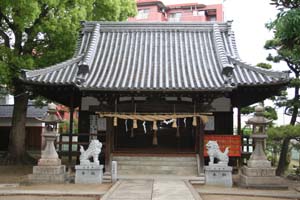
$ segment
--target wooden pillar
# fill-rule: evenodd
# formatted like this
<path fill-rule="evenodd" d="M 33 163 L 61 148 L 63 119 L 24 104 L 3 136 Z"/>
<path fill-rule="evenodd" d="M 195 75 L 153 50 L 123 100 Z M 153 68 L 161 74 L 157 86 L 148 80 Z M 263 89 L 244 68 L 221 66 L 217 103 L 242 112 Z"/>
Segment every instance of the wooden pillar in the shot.
<path fill-rule="evenodd" d="M 241 148 L 243 148 L 243 136 L 241 128 L 241 109 L 239 105 L 237 108 L 238 111 L 237 116 L 237 134 L 241 136 Z M 238 160 L 237 158 L 237 167 L 243 166 L 242 165 L 242 161 L 243 163 L 242 158 L 243 160 L 242 155 L 241 158 L 240 156 Z"/>
<path fill-rule="evenodd" d="M 237 110 L 238 110 L 237 117 L 237 133 L 238 135 L 242 135 L 241 132 L 241 109 L 238 105 Z"/>
<path fill-rule="evenodd" d="M 157 135 L 157 130 L 153 130 L 153 137 L 152 144 L 155 146 L 159 145 L 158 144 Z"/>
<path fill-rule="evenodd" d="M 199 138 L 199 134 L 200 130 L 199 132 L 199 126 L 198 125 L 196 126 L 192 126 L 192 131 L 194 132 L 195 138 L 195 151 L 198 155 L 199 153 L 200 148 L 199 143 L 200 145 L 199 141 L 200 139 Z"/>
<path fill-rule="evenodd" d="M 199 164 L 200 168 L 200 173 L 204 173 L 204 124 L 201 119 L 202 118 L 200 118 L 197 124 L 196 131 L 198 131 L 199 139 L 199 154 L 200 166 Z"/>
<path fill-rule="evenodd" d="M 69 115 L 70 113 L 69 120 L 69 137 L 68 154 L 68 164 L 71 165 L 72 161 L 72 145 L 73 129 L 73 123 L 74 119 L 73 121 L 74 107 L 74 98 L 72 93 L 71 98 L 69 111 L 70 111 Z"/>
<path fill-rule="evenodd" d="M 111 159 L 112 145 L 113 132 L 114 134 L 113 128 L 114 130 L 113 123 L 113 118 L 107 118 L 107 128 L 106 133 L 105 150 L 105 172 L 110 172 L 111 170 Z"/>

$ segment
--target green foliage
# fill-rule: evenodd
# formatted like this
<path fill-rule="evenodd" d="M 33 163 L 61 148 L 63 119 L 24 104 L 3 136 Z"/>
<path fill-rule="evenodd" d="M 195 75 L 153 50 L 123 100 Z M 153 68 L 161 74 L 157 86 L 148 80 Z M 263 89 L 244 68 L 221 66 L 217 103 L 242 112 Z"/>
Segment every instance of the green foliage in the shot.
<path fill-rule="evenodd" d="M 293 139 L 299 139 L 300 137 L 300 126 L 299 124 L 297 125 L 287 125 L 276 127 L 271 127 L 267 129 L 267 136 L 268 134 L 267 143 L 267 151 L 271 153 L 272 154 L 271 159 L 271 161 L 273 165 L 277 164 L 277 158 L 279 154 L 281 151 L 283 140 L 286 138 Z M 286 170 L 290 162 L 290 154 L 292 147 L 291 149 L 291 145 L 288 149 L 284 164 L 284 167 Z"/>
<path fill-rule="evenodd" d="M 264 116 L 267 118 L 273 120 L 277 120 L 278 118 L 277 113 L 274 107 L 268 106 L 265 107 Z"/>
<path fill-rule="evenodd" d="M 293 79 L 292 79 L 289 85 L 289 87 L 293 87 L 291 88 L 295 87 L 299 87 L 300 85 L 300 79 L 299 78 L 295 78 Z"/>
<path fill-rule="evenodd" d="M 80 27 L 80 21 L 85 20 L 106 20 L 110 21 L 125 20 L 129 16 L 134 16 L 136 12 L 135 0 L 85 0 L 81 1 L 75 0 L 42 0 L 38 1 L 26 0 L 1 0 L 0 3 L 0 77 L 0 83 L 9 86 L 9 89 L 13 89 L 13 79 L 19 77 L 21 69 L 32 69 L 44 67 L 68 59 L 74 52 L 78 31 Z"/>
<path fill-rule="evenodd" d="M 276 62 L 284 61 L 287 65 L 294 76 L 290 83 L 289 87 L 294 88 L 294 97 L 291 99 L 284 99 L 277 105 L 286 106 L 291 112 L 291 119 L 290 124 L 294 125 L 296 121 L 298 110 L 300 107 L 299 94 L 300 80 L 299 82 L 300 70 L 300 6 L 299 8 L 300 3 L 299 0 L 271 0 L 273 5 L 275 5 L 280 11 L 275 20 L 271 22 L 266 25 L 268 29 L 273 31 L 274 35 L 273 39 L 269 40 L 265 43 L 265 48 L 271 50 L 275 50 L 275 53 L 269 55 L 267 60 L 271 61 Z"/>
<path fill-rule="evenodd" d="M 267 63 L 258 63 L 257 66 L 265 69 L 271 69 L 272 67 L 272 65 Z"/>
<path fill-rule="evenodd" d="M 93 13 L 95 18 L 99 20 L 118 21 L 122 21 L 128 19 L 128 17 L 133 16 L 137 13 L 135 1 L 123 0 L 102 0 L 98 1 L 95 1 L 95 7 Z"/>
<path fill-rule="evenodd" d="M 277 113 L 275 109 L 276 108 L 274 108 L 270 106 L 265 106 L 264 117 L 265 117 L 272 120 L 277 120 L 278 118 Z M 243 107 L 241 110 L 241 114 L 247 115 L 253 113 L 254 113 L 255 107 L 257 106 L 246 106 L 248 107 Z"/>
<path fill-rule="evenodd" d="M 287 8 L 291 8 L 289 9 L 295 8 L 299 8 L 300 6 L 300 0 L 271 0 L 271 4 L 276 6 L 279 10 L 283 10 Z"/>
<path fill-rule="evenodd" d="M 285 126 L 273 127 L 272 127 L 267 130 L 268 138 L 274 140 L 282 140 L 282 139 L 287 137 L 288 138 L 300 138 L 300 125 L 283 125 Z"/>

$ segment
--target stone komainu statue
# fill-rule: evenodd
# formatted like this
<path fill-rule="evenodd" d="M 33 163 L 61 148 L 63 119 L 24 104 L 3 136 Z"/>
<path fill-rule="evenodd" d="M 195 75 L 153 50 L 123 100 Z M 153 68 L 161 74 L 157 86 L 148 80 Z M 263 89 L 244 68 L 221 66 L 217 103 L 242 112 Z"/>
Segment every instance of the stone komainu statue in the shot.
<path fill-rule="evenodd" d="M 229 165 L 228 164 L 229 159 L 228 155 L 229 149 L 227 146 L 224 152 L 222 152 L 220 151 L 218 143 L 215 141 L 208 141 L 207 145 L 206 143 L 207 152 L 209 156 L 210 162 L 209 160 L 209 165 L 213 165 L 214 163 L 214 159 L 215 157 L 218 161 L 217 164 Z"/>
<path fill-rule="evenodd" d="M 100 140 L 94 139 L 93 141 L 92 139 L 87 149 L 85 151 L 83 147 L 84 146 L 80 146 L 80 153 L 81 151 L 80 160 L 80 164 L 90 164 L 90 158 L 93 158 L 94 164 L 100 165 L 99 160 L 98 158 L 100 153 L 101 153 L 102 143 L 98 141 Z"/>

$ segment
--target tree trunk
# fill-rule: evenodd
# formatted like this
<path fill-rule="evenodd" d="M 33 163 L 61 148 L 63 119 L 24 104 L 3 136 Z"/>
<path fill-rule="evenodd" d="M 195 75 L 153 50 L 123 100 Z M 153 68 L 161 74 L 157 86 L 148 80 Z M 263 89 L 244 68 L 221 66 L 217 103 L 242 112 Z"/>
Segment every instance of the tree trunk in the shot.
<path fill-rule="evenodd" d="M 289 143 L 291 138 L 287 137 L 285 137 L 283 141 L 278 164 L 276 171 L 276 175 L 280 176 L 284 174 L 285 168 L 287 164 L 287 156 L 289 149 Z M 299 86 L 295 86 L 294 93 L 294 99 L 292 116 L 291 118 L 290 125 L 295 125 L 297 119 L 299 106 L 298 107 L 299 95 Z M 295 75 L 297 79 L 299 78 L 299 74 L 297 72 Z"/>
<path fill-rule="evenodd" d="M 25 140 L 26 134 L 25 130 L 26 118 L 27 110 L 28 98 L 28 94 L 24 92 L 25 91 L 19 88 L 20 89 L 16 89 L 14 100 L 14 106 L 12 120 L 12 125 L 10 133 L 9 141 L 8 154 L 7 159 L 8 159 L 10 163 L 24 163 L 27 159 L 25 145 Z"/>
<path fill-rule="evenodd" d="M 280 157 L 276 171 L 276 175 L 279 176 L 280 176 L 284 175 L 285 168 L 287 163 L 287 155 L 289 150 L 288 146 L 289 147 L 290 138 L 288 137 L 286 137 L 283 141 L 281 150 Z"/>

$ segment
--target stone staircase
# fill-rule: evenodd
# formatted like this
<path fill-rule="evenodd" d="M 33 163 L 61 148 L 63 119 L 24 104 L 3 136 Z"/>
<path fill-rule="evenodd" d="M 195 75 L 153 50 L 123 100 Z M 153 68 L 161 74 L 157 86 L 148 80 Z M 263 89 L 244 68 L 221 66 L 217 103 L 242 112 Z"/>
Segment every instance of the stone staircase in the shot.
<path fill-rule="evenodd" d="M 171 157 L 163 156 L 114 156 L 112 160 L 117 161 L 118 171 L 118 177 L 121 179 L 135 178 L 136 179 L 149 179 L 153 178 L 166 179 L 180 179 L 189 180 L 193 184 L 205 184 L 204 176 L 202 173 L 199 177 L 198 172 L 197 160 L 196 156 L 169 156 Z"/>

